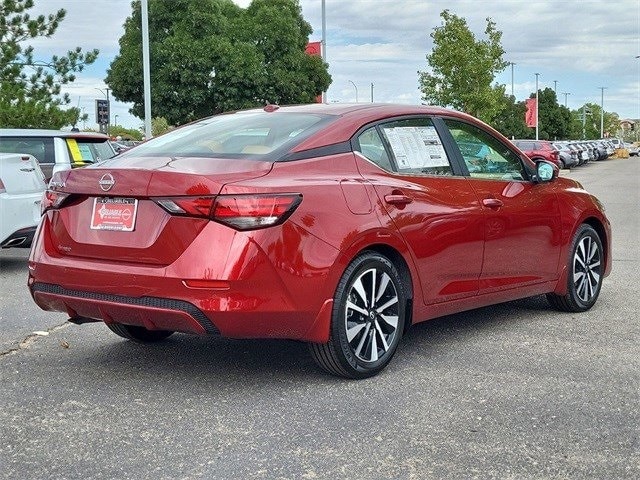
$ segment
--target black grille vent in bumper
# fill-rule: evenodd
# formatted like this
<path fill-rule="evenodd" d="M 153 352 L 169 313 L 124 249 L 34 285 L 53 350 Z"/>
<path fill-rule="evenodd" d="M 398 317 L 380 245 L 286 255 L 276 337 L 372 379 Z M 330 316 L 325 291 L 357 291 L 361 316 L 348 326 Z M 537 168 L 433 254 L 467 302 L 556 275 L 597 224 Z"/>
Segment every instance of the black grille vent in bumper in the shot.
<path fill-rule="evenodd" d="M 129 297 L 125 296 L 74 290 L 67 289 L 57 285 L 42 283 L 34 283 L 31 288 L 33 292 L 40 292 L 71 297 L 87 299 L 130 305 L 146 307 L 151 307 L 184 312 L 188 314 L 196 320 L 204 329 L 208 334 L 220 334 L 219 330 L 214 326 L 202 311 L 192 304 L 185 301 L 154 297 Z"/>

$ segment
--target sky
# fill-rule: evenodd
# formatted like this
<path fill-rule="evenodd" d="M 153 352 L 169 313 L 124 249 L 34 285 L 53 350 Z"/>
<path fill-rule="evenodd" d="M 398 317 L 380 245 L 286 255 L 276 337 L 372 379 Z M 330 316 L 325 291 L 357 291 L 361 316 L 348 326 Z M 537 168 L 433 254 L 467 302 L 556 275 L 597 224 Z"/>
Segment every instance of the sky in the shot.
<path fill-rule="evenodd" d="M 640 45 L 640 0 L 334 0 L 326 0 L 326 59 L 333 79 L 326 96 L 327 102 L 371 102 L 371 84 L 375 102 L 418 104 L 422 102 L 417 73 L 428 69 L 426 57 L 433 47 L 430 35 L 434 28 L 442 25 L 440 13 L 445 8 L 465 19 L 476 38 L 482 38 L 488 16 L 503 34 L 504 59 L 512 63 L 495 79 L 521 100 L 535 91 L 537 72 L 539 89 L 555 88 L 559 103 L 575 109 L 586 103 L 603 104 L 605 111 L 618 113 L 621 118 L 640 118 Z M 68 13 L 53 38 L 28 41 L 35 49 L 35 58 L 45 60 L 79 46 L 85 50 L 100 49 L 99 59 L 77 76 L 77 80 L 62 89 L 71 96 L 73 106 L 80 106 L 89 116 L 86 127 L 95 129 L 95 99 L 105 98 L 105 79 L 107 69 L 119 51 L 119 38 L 124 34 L 123 23 L 131 13 L 130 0 L 36 0 L 31 14 L 49 14 L 63 7 Z M 322 0 L 300 0 L 303 16 L 314 29 L 309 41 L 319 41 L 322 37 Z M 129 128 L 140 128 L 144 122 L 128 113 L 130 105 L 111 100 L 111 122 Z M 233 0 L 245 8 L 251 0 Z"/>

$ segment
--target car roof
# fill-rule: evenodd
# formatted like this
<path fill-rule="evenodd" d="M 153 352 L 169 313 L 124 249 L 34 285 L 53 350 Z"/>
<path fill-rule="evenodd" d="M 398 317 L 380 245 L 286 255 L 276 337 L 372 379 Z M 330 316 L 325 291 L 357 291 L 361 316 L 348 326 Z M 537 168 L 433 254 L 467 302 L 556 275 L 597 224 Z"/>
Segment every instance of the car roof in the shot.
<path fill-rule="evenodd" d="M 0 136 L 13 137 L 13 136 L 20 137 L 49 137 L 72 138 L 101 138 L 106 140 L 108 139 L 107 135 L 96 132 L 76 132 L 47 129 L 0 129 Z"/>

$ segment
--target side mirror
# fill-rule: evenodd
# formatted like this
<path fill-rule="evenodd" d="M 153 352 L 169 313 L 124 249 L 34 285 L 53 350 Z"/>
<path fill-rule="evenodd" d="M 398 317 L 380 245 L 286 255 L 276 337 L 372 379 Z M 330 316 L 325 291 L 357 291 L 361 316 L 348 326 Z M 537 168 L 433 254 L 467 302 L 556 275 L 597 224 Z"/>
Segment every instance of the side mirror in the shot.
<path fill-rule="evenodd" d="M 537 183 L 544 183 L 549 182 L 558 177 L 559 173 L 558 167 L 551 163 L 546 161 L 540 161 L 536 163 L 536 176 L 534 180 Z"/>

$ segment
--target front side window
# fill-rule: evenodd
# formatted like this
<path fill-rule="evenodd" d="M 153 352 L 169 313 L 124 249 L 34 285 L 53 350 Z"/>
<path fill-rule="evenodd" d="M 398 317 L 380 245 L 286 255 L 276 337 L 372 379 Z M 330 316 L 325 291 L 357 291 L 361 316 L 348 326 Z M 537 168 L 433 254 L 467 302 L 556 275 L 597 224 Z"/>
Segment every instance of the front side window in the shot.
<path fill-rule="evenodd" d="M 380 126 L 383 137 L 389 146 L 399 173 L 433 175 L 452 175 L 453 171 L 441 140 L 430 118 L 414 118 L 386 123 Z"/>
<path fill-rule="evenodd" d="M 450 119 L 444 119 L 445 123 L 449 129 L 453 138 L 459 149 L 471 177 L 492 179 L 511 180 L 527 180 L 528 175 L 520 158 L 504 144 L 487 132 L 473 125 Z"/>

